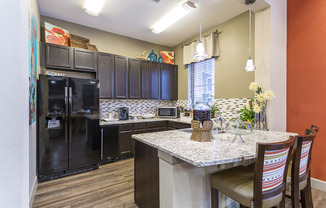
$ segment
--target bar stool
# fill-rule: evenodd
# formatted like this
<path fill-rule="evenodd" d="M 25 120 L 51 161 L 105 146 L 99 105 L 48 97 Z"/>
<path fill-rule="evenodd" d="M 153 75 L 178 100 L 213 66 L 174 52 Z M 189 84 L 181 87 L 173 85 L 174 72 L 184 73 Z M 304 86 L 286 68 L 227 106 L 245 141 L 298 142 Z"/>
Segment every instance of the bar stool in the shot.
<path fill-rule="evenodd" d="M 212 193 L 212 208 L 218 207 L 218 193 L 220 192 L 239 202 L 241 207 L 251 207 L 253 203 L 255 208 L 270 207 L 280 205 L 284 208 L 285 204 L 285 199 L 286 179 L 288 166 L 291 158 L 292 150 L 294 141 L 294 137 L 292 137 L 288 140 L 283 142 L 273 143 L 257 143 L 256 163 L 255 164 L 254 170 L 247 167 L 241 166 L 236 167 L 223 171 L 215 173 L 210 176 L 211 189 Z"/>
<path fill-rule="evenodd" d="M 291 192 L 291 196 L 286 196 L 291 198 L 292 206 L 295 208 L 300 207 L 300 201 L 303 208 L 309 207 L 313 207 L 311 192 L 310 174 L 311 154 L 314 140 L 319 129 L 317 126 L 312 125 L 311 127 L 316 130 L 306 129 L 305 136 L 296 136 L 293 153 L 292 163 L 288 169 L 287 190 Z M 301 196 L 301 202 L 300 200 L 299 193 Z"/>

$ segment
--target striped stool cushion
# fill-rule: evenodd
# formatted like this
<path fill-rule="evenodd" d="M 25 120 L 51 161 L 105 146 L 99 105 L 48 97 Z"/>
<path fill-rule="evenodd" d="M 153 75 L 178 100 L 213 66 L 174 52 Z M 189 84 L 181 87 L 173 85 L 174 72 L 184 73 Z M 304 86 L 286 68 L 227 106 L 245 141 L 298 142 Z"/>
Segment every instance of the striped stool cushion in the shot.
<path fill-rule="evenodd" d="M 262 188 L 262 192 L 266 191 L 271 190 L 278 187 L 278 186 L 282 184 L 283 180 L 284 171 L 288 156 L 289 148 L 284 148 L 286 149 L 267 151 L 265 151 L 264 157 L 263 178 L 262 183 L 263 181 Z"/>
<path fill-rule="evenodd" d="M 301 156 L 300 163 L 299 176 L 303 175 L 303 173 L 304 175 L 307 169 L 308 159 L 310 149 L 312 142 L 313 141 L 304 141 L 302 144 Z"/>

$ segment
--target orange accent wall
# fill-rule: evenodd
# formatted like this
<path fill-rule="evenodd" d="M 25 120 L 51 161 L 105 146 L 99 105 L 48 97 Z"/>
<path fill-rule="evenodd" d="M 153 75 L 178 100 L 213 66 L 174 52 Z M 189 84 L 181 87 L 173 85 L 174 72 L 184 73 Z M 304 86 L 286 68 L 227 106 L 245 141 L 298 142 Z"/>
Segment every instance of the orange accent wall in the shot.
<path fill-rule="evenodd" d="M 304 133 L 304 130 L 314 124 L 320 127 L 320 131 L 316 138 L 313 148 L 312 159 L 312 177 L 321 180 L 326 181 L 326 0 L 288 0 L 287 11 L 287 90 L 287 131 L 293 132 Z"/>

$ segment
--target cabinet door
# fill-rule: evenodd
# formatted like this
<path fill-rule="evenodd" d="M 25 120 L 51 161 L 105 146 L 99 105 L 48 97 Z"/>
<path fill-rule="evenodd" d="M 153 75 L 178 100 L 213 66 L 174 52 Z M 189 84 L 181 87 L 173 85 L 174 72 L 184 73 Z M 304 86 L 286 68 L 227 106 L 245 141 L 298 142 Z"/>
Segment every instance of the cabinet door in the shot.
<path fill-rule="evenodd" d="M 109 127 L 102 127 L 101 132 L 101 147 L 102 145 L 101 152 L 101 160 L 104 161 L 113 161 L 117 159 L 118 159 L 119 154 L 118 131 L 118 127 L 116 126 L 111 126 Z"/>
<path fill-rule="evenodd" d="M 120 131 L 119 134 L 119 148 L 120 156 L 124 156 L 132 154 L 134 151 L 134 142 L 131 136 L 132 136 L 132 131 Z"/>
<path fill-rule="evenodd" d="M 114 98 L 114 56 L 110 54 L 103 53 L 99 53 L 98 56 L 98 70 L 97 77 L 100 81 L 100 98 L 105 98 L 110 99 Z"/>
<path fill-rule="evenodd" d="M 152 95 L 151 88 L 152 88 L 151 73 L 151 63 L 148 61 L 142 61 L 141 67 L 141 71 L 142 75 L 141 74 L 142 90 L 142 94 L 141 98 L 144 99 L 151 99 Z"/>
<path fill-rule="evenodd" d="M 114 66 L 115 72 L 115 98 L 121 99 L 125 99 L 128 98 L 128 73 L 127 62 L 127 58 L 122 56 L 115 56 L 115 64 L 114 62 L 115 68 Z"/>
<path fill-rule="evenodd" d="M 140 79 L 141 81 L 141 61 L 137 59 L 129 59 L 129 98 L 134 99 L 138 99 L 140 98 L 141 84 Z"/>
<path fill-rule="evenodd" d="M 166 64 L 162 64 L 161 75 L 161 99 L 164 100 L 176 100 L 178 96 L 177 93 L 177 84 L 178 86 L 177 79 L 177 66 Z"/>
<path fill-rule="evenodd" d="M 46 52 L 45 63 L 46 67 L 53 68 L 57 68 L 72 69 L 73 67 L 73 48 L 60 45 L 52 44 L 46 44 L 45 47 Z"/>
<path fill-rule="evenodd" d="M 161 68 L 161 64 L 157 62 L 152 62 L 151 65 L 151 75 L 152 83 L 151 87 L 152 93 L 152 99 L 160 99 L 160 78 Z"/>
<path fill-rule="evenodd" d="M 77 69 L 86 70 L 97 71 L 97 52 L 88 50 L 76 48 L 74 50 L 74 56 L 75 54 L 74 60 L 75 58 L 74 64 L 74 68 Z"/>

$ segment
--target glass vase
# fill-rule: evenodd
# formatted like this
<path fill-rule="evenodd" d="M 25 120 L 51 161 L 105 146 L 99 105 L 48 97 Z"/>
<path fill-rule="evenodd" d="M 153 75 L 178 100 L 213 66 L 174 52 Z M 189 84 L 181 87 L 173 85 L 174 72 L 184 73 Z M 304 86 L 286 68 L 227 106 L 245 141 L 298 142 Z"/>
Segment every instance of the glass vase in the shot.
<path fill-rule="evenodd" d="M 263 108 L 262 106 L 262 111 L 259 113 L 255 113 L 254 124 L 254 128 L 257 129 L 267 130 L 267 125 L 266 110 L 266 106 L 265 104 Z"/>

